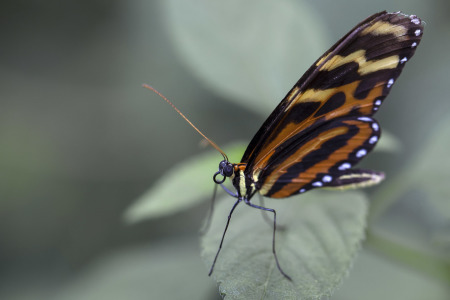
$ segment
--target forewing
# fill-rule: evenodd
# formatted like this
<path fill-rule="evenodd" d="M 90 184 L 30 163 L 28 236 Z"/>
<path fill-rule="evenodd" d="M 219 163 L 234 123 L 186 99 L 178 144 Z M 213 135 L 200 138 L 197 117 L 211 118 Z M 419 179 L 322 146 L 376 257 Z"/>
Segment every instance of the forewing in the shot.
<path fill-rule="evenodd" d="M 340 40 L 318 60 L 314 64 L 296 84 L 272 113 L 251 141 L 241 161 L 247 164 L 247 173 L 253 177 L 266 168 L 270 160 L 286 142 L 294 137 L 302 140 L 302 136 L 330 121 L 337 118 L 353 116 L 371 116 L 376 112 L 404 67 L 405 63 L 412 57 L 421 38 L 423 30 L 423 25 L 421 20 L 415 16 L 409 16 L 399 13 L 391 13 L 381 12 L 370 17 L 359 24 Z"/>
<path fill-rule="evenodd" d="M 349 173 L 352 167 L 368 154 L 376 144 L 380 135 L 380 129 L 378 123 L 372 118 L 364 116 L 362 117 L 349 117 L 339 118 L 324 124 L 311 131 L 305 136 L 295 136 L 288 140 L 281 146 L 277 148 L 275 153 L 268 162 L 266 168 L 255 175 L 253 180 L 258 180 L 256 185 L 262 195 L 274 198 L 281 198 L 304 192 L 313 188 L 343 186 L 359 182 L 355 181 L 345 181 L 341 176 Z M 360 181 L 368 181 L 369 177 L 361 177 Z"/>

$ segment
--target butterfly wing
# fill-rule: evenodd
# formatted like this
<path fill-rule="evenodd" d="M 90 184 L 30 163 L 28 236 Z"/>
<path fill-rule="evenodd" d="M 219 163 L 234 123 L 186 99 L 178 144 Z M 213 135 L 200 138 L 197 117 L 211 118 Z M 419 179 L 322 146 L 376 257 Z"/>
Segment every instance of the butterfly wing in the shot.
<path fill-rule="evenodd" d="M 261 194 L 269 197 L 280 198 L 316 187 L 359 186 L 378 182 L 383 178 L 381 173 L 363 170 L 348 170 L 347 166 L 352 167 L 374 147 L 379 136 L 379 127 L 377 122 L 370 117 L 376 112 L 401 72 L 405 64 L 413 55 L 422 35 L 423 23 L 419 18 L 398 13 L 381 12 L 366 19 L 354 28 L 313 64 L 294 86 L 263 124 L 250 143 L 241 161 L 246 164 L 245 174 L 253 179 Z"/>
<path fill-rule="evenodd" d="M 269 161 L 265 169 L 258 173 L 257 187 L 262 195 L 274 198 L 281 198 L 304 192 L 313 188 L 326 187 L 340 187 L 344 186 L 353 187 L 375 184 L 383 178 L 382 173 L 368 170 L 352 170 L 351 168 L 355 165 L 373 149 L 379 139 L 380 131 L 378 123 L 370 117 L 344 117 L 327 122 L 299 138 L 295 136 L 285 142 L 282 147 L 277 148 L 276 152 Z"/>
<path fill-rule="evenodd" d="M 263 124 L 250 143 L 242 158 L 241 162 L 247 164 L 247 174 L 253 178 L 267 167 L 270 160 L 287 141 L 295 136 L 298 139 L 333 119 L 342 117 L 361 116 L 370 116 L 376 112 L 402 70 L 405 64 L 413 55 L 422 35 L 423 29 L 422 21 L 415 16 L 409 16 L 399 13 L 391 13 L 381 12 L 366 19 L 354 28 L 313 64 L 310 68 L 294 86 Z"/>

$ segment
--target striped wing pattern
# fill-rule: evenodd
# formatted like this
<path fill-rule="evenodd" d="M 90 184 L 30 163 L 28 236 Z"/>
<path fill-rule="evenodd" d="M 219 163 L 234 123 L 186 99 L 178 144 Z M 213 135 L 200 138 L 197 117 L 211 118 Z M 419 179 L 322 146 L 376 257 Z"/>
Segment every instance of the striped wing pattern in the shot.
<path fill-rule="evenodd" d="M 292 138 L 291 146 L 297 150 L 281 149 L 269 163 L 266 169 L 261 173 L 262 183 L 260 190 L 260 194 L 274 198 L 283 198 L 295 194 L 304 192 L 313 188 L 336 186 L 341 174 L 347 174 L 355 164 L 369 153 L 377 143 L 380 135 L 380 129 L 378 123 L 370 117 L 345 117 L 328 122 L 317 128 L 301 139 Z M 365 178 L 368 180 L 373 178 Z"/>
<path fill-rule="evenodd" d="M 381 12 L 366 19 L 355 27 L 320 58 L 313 65 L 293 87 L 264 123 L 250 143 L 241 161 L 241 165 L 245 165 L 245 175 L 250 178 L 254 186 L 263 195 L 275 198 L 281 198 L 319 187 L 354 187 L 374 184 L 383 179 L 383 173 L 367 170 L 353 170 L 353 166 L 368 153 L 372 150 L 378 140 L 380 132 L 378 124 L 371 116 L 377 111 L 401 72 L 405 64 L 413 55 L 423 33 L 423 23 L 419 18 L 398 13 Z"/>

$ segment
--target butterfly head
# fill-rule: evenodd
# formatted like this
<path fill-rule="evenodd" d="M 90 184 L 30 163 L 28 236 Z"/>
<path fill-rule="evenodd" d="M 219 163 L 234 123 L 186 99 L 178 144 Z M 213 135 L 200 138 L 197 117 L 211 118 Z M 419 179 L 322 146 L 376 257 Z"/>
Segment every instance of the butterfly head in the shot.
<path fill-rule="evenodd" d="M 234 174 L 234 165 L 227 160 L 223 159 L 219 164 L 219 167 L 218 172 L 215 173 L 213 177 L 214 182 L 218 184 L 219 184 L 223 183 L 226 179 L 228 177 L 232 177 Z M 218 175 L 222 175 L 223 177 L 222 179 L 218 179 L 217 177 Z"/>

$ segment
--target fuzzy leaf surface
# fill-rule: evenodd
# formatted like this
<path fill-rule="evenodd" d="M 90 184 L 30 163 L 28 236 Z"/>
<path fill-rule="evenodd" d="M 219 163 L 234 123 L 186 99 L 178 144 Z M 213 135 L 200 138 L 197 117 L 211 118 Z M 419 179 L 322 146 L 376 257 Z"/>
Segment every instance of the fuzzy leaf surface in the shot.
<path fill-rule="evenodd" d="M 272 251 L 272 226 L 263 220 L 260 211 L 240 204 L 232 217 L 230 226 L 212 276 L 217 280 L 220 292 L 227 299 L 318 299 L 332 294 L 348 272 L 364 237 L 367 211 L 367 200 L 362 192 L 338 192 L 314 191 L 297 198 L 290 198 L 282 200 L 274 200 L 266 199 L 265 206 L 276 209 L 278 226 L 284 226 L 283 230 L 277 230 L 276 247 L 281 266 L 288 275 L 292 277 L 292 283 L 283 277 L 276 266 Z M 217 205 L 210 230 L 201 240 L 203 258 L 207 265 L 211 266 L 220 242 L 227 216 L 234 200 L 229 197 Z M 256 196 L 254 202 L 258 202 Z"/>

